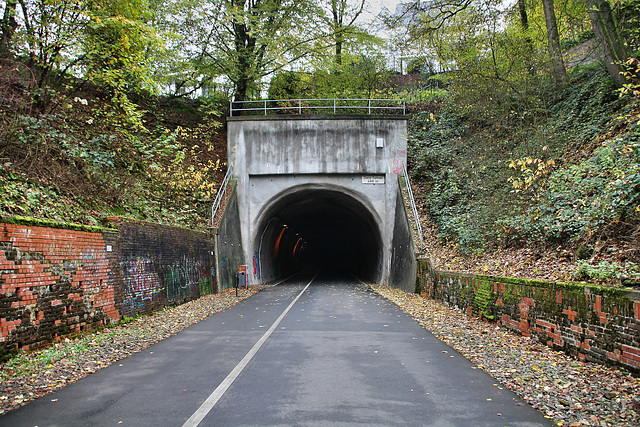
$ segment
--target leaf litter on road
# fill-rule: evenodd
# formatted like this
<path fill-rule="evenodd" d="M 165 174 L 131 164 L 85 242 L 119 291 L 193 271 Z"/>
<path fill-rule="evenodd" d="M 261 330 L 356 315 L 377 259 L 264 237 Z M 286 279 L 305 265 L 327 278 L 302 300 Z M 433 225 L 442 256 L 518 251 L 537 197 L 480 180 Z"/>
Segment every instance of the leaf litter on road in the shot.
<path fill-rule="evenodd" d="M 580 361 L 537 342 L 531 338 L 522 336 L 501 327 L 470 316 L 445 304 L 383 285 L 371 285 L 372 289 L 398 306 L 441 340 L 454 349 L 558 425 L 574 427 L 587 426 L 640 426 L 640 379 L 621 369 Z"/>
<path fill-rule="evenodd" d="M 72 383 L 81 378 L 135 353 L 141 351 L 158 342 L 215 313 L 230 307 L 265 288 L 265 286 L 251 286 L 247 289 L 240 290 L 238 297 L 235 296 L 235 290 L 231 289 L 218 294 L 204 296 L 196 300 L 140 317 L 129 323 L 110 326 L 94 333 L 84 335 L 74 339 L 66 338 L 42 350 L 22 353 L 0 366 L 0 415 Z"/>

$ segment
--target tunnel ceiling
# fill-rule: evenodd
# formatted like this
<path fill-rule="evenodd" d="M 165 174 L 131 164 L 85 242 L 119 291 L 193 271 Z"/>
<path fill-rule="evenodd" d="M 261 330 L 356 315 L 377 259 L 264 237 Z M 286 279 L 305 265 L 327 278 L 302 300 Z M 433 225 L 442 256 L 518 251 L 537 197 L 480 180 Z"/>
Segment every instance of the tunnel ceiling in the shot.
<path fill-rule="evenodd" d="M 269 208 L 258 233 L 263 237 L 261 258 L 271 260 L 261 268 L 275 268 L 274 275 L 284 275 L 303 267 L 318 267 L 323 275 L 350 276 L 355 275 L 366 280 L 376 281 L 381 251 L 381 238 L 379 229 L 371 213 L 357 200 L 347 194 L 332 190 L 313 189 L 295 192 L 279 199 Z"/>

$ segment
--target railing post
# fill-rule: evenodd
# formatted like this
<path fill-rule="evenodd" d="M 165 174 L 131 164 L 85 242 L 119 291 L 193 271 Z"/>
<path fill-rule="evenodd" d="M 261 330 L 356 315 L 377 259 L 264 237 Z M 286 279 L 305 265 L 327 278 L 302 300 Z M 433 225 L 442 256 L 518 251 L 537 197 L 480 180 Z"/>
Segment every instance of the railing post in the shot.
<path fill-rule="evenodd" d="M 302 100 L 300 99 L 298 100 L 299 106 L 299 114 L 302 114 L 302 110 L 301 106 Z"/>
<path fill-rule="evenodd" d="M 230 117 L 234 116 L 233 115 L 233 101 L 230 101 Z"/>
<path fill-rule="evenodd" d="M 371 99 L 369 99 L 368 102 L 368 113 L 370 116 L 371 112 Z"/>
<path fill-rule="evenodd" d="M 215 223 L 214 223 L 216 215 L 227 189 L 227 186 L 231 178 L 232 172 L 232 165 L 229 165 L 226 173 L 223 179 L 223 181 L 216 195 L 216 197 L 212 206 L 211 221 L 211 226 L 214 227 Z"/>
<path fill-rule="evenodd" d="M 336 99 L 333 99 L 333 109 L 335 115 L 336 113 Z"/>
<path fill-rule="evenodd" d="M 422 229 L 419 217 L 409 178 L 407 169 L 405 164 L 403 161 L 402 166 L 402 171 L 408 196 L 409 196 L 410 204 L 412 209 L 417 230 L 420 242 L 420 248 L 421 250 L 424 244 L 422 233 Z"/>
<path fill-rule="evenodd" d="M 267 113 L 267 100 L 265 100 L 264 103 L 264 114 L 266 117 Z"/>

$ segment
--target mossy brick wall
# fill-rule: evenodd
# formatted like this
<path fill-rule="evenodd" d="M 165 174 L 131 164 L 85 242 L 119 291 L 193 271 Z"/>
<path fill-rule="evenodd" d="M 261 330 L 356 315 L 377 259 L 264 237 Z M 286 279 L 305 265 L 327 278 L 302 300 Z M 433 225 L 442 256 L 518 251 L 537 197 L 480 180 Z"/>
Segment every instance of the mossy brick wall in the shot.
<path fill-rule="evenodd" d="M 183 302 L 216 291 L 211 269 L 213 262 L 213 242 L 208 234 L 196 233 L 183 229 L 115 219 L 113 222 L 120 230 L 82 231 L 32 225 L 22 225 L 0 222 L 0 352 L 9 351 L 16 348 L 31 349 L 41 347 L 61 336 L 95 329 L 118 320 L 125 315 L 145 314 L 164 306 Z"/>
<path fill-rule="evenodd" d="M 635 373 L 640 373 L 640 292 L 636 291 L 571 283 L 548 282 L 544 281 L 442 272 L 431 268 L 428 260 L 419 260 L 418 288 L 426 296 L 465 310 L 470 315 L 478 316 L 497 323 L 525 336 L 529 336 L 555 349 L 560 350 L 584 360 L 610 365 L 619 365 Z"/>
<path fill-rule="evenodd" d="M 114 282 L 106 252 L 106 242 L 110 237 L 99 233 L 0 223 L 0 345 L 28 348 L 41 346 L 59 336 L 81 331 L 121 318 L 114 302 Z"/>

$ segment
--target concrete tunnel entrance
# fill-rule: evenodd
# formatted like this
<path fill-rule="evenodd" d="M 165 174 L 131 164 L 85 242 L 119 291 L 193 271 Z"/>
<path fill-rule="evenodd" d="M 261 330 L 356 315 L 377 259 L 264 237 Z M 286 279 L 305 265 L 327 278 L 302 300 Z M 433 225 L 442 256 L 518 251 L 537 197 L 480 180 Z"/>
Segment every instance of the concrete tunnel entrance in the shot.
<path fill-rule="evenodd" d="M 254 240 L 254 268 L 261 282 L 266 282 L 307 268 L 318 269 L 323 278 L 351 280 L 355 276 L 363 280 L 378 282 L 382 263 L 382 241 L 380 229 L 370 210 L 363 203 L 344 191 L 336 189 L 308 188 L 289 191 L 270 202 L 261 217 Z"/>

